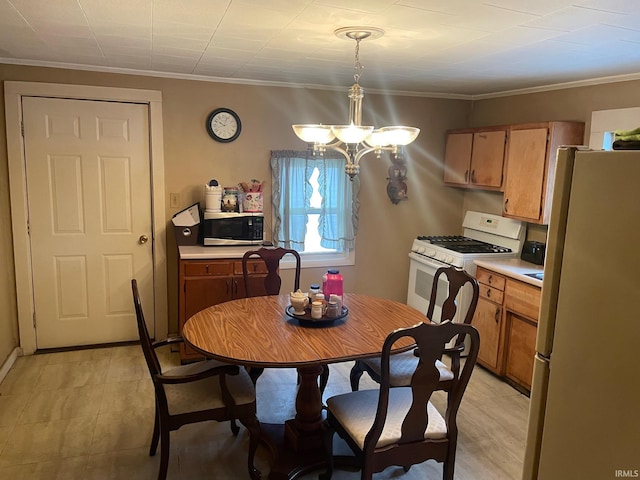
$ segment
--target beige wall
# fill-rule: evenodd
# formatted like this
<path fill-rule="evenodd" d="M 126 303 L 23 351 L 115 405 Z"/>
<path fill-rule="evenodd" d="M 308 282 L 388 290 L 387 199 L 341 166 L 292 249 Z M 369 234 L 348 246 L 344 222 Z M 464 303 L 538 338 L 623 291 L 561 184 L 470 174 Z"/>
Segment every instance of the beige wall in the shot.
<path fill-rule="evenodd" d="M 334 91 L 239 85 L 10 65 L 0 65 L 0 80 L 64 83 L 160 90 L 163 96 L 163 106 L 167 223 L 178 209 L 169 208 L 169 193 L 179 193 L 181 208 L 202 200 L 204 184 L 213 177 L 226 185 L 257 178 L 271 183 L 269 164 L 270 151 L 276 149 L 301 149 L 305 147 L 293 134 L 290 124 L 307 122 L 342 123 L 348 117 L 346 90 Z M 413 238 L 419 234 L 459 233 L 465 192 L 443 186 L 441 181 L 445 131 L 467 124 L 471 105 L 469 101 L 404 97 L 391 97 L 367 94 L 365 101 L 364 121 L 379 125 L 398 123 L 413 125 L 423 129 L 418 140 L 408 148 L 408 201 L 393 206 L 386 194 L 386 178 L 390 160 L 369 155 L 362 161 L 360 225 L 356 248 L 356 266 L 342 268 L 346 289 L 405 301 L 408 272 L 407 253 Z M 6 300 L 0 303 L 0 365 L 17 343 L 17 328 L 11 235 L 6 227 L 0 235 L 3 260 L 0 270 L 0 287 Z M 241 116 L 243 134 L 232 144 L 218 144 L 208 137 L 204 125 L 208 112 L 222 106 L 232 108 Z M 169 330 L 175 332 L 177 324 L 177 259 L 173 233 L 167 235 L 168 256 Z M 0 220 L 6 226 L 10 225 L 5 131 L 3 127 L 0 133 Z M 324 269 L 310 269 L 303 272 L 302 287 L 320 279 Z M 344 80 L 346 87 L 351 79 L 346 75 Z M 264 204 L 269 206 L 269 194 Z"/>

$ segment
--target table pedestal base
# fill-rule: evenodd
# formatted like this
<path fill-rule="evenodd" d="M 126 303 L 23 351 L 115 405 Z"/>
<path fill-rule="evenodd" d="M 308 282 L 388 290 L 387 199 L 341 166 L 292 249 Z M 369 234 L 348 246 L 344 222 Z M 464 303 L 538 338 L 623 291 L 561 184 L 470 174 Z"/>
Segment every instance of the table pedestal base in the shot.
<path fill-rule="evenodd" d="M 295 448 L 288 439 L 289 435 L 284 431 L 289 428 L 283 424 L 261 424 L 262 433 L 265 438 L 265 443 L 271 451 L 273 458 L 269 480 L 292 480 L 303 474 L 327 467 L 327 457 L 322 444 L 321 431 L 312 435 L 298 436 L 300 449 Z M 317 444 L 315 448 L 305 448 L 311 444 Z M 315 440 L 320 441 L 318 445 Z"/>

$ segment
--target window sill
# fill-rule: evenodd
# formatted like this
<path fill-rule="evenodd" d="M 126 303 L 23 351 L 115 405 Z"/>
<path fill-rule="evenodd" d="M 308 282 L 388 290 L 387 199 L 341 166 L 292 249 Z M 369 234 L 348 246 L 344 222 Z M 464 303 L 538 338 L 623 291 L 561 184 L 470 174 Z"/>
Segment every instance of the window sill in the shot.
<path fill-rule="evenodd" d="M 350 266 L 355 265 L 355 250 L 353 249 L 347 253 L 301 253 L 301 268 L 312 268 L 327 267 Z M 295 267 L 295 261 L 291 255 L 287 255 L 280 261 L 280 268 L 285 269 L 291 269 Z"/>

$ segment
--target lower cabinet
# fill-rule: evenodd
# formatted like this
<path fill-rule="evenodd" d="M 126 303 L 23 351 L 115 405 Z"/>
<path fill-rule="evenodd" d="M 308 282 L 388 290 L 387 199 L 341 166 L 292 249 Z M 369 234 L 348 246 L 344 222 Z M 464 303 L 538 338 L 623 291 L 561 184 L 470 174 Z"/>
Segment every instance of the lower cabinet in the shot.
<path fill-rule="evenodd" d="M 537 323 L 519 315 L 513 312 L 506 311 L 506 323 L 508 326 L 508 336 L 506 344 L 505 376 L 517 384 L 522 386 L 530 391 L 533 369 L 537 328 Z"/>
<path fill-rule="evenodd" d="M 185 323 L 192 315 L 210 306 L 234 299 L 246 297 L 241 260 L 235 259 L 195 260 L 181 260 L 179 262 L 179 314 L 178 318 L 180 335 Z M 267 272 L 266 266 L 262 260 L 249 260 L 248 267 L 250 274 L 250 281 L 255 284 L 251 288 L 259 293 L 264 288 L 262 284 Z M 180 355 L 181 361 L 186 362 L 200 360 L 202 356 L 183 343 L 180 346 Z"/>
<path fill-rule="evenodd" d="M 481 344 L 478 362 L 491 371 L 525 390 L 530 390 L 532 376 L 541 288 L 519 281 L 478 266 L 476 274 L 480 289 L 480 293 L 478 303 L 472 324 L 480 332 Z"/>
<path fill-rule="evenodd" d="M 530 391 L 533 369 L 540 302 L 541 289 L 535 286 L 509 278 L 507 278 L 505 290 L 504 303 L 505 328 L 506 332 L 505 345 L 505 374 L 507 378 Z"/>
<path fill-rule="evenodd" d="M 476 275 L 479 283 L 479 298 L 472 324 L 479 331 L 481 339 L 478 362 L 498 375 L 502 375 L 502 359 L 501 342 L 503 326 L 503 320 L 502 315 L 505 278 L 502 276 L 478 267 Z"/>

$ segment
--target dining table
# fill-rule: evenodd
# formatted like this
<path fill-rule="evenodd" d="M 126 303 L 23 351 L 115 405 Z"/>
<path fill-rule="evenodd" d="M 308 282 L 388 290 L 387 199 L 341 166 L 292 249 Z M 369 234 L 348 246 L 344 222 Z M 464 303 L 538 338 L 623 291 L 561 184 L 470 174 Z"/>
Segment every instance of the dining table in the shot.
<path fill-rule="evenodd" d="M 298 384 L 295 401 L 295 417 L 280 424 L 261 424 L 264 443 L 270 448 L 273 458 L 269 478 L 273 480 L 293 479 L 307 472 L 321 468 L 327 461 L 322 435 L 323 403 L 318 381 L 324 365 L 379 356 L 386 338 L 393 330 L 412 326 L 427 320 L 423 313 L 398 301 L 357 293 L 344 293 L 343 308 L 337 318 L 313 320 L 309 315 L 296 316 L 291 308 L 288 294 L 236 299 L 209 307 L 193 315 L 185 324 L 182 333 L 186 343 L 206 357 L 247 367 L 272 368 L 297 368 Z M 393 351 L 403 351 L 412 347 L 409 339 L 396 343 Z"/>

